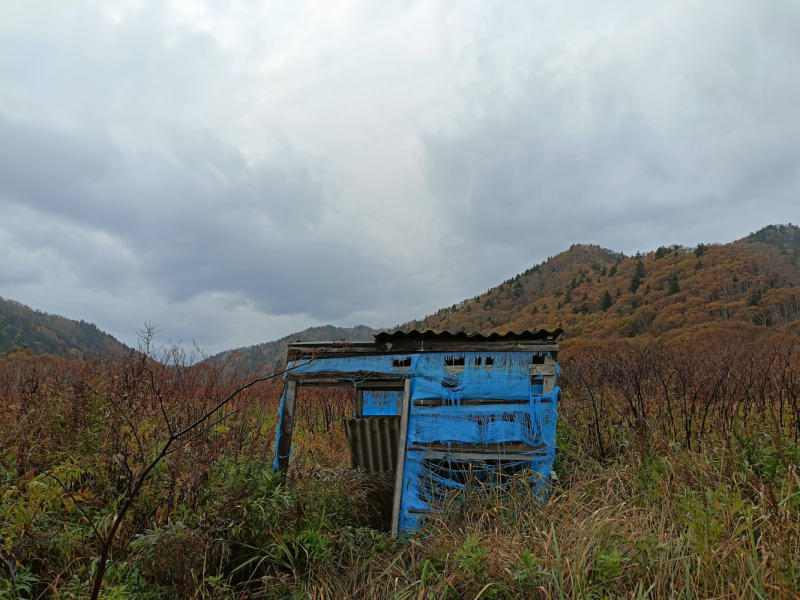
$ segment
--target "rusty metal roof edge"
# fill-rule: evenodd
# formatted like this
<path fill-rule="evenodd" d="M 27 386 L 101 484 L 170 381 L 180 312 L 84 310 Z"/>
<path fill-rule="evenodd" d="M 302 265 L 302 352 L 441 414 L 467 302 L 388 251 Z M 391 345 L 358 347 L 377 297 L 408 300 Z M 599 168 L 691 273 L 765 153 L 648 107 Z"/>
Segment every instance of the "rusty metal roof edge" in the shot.
<path fill-rule="evenodd" d="M 400 341 L 426 340 L 476 342 L 509 341 L 555 341 L 564 331 L 561 327 L 552 331 L 541 329 L 534 331 L 526 330 L 522 332 L 508 332 L 504 334 L 493 333 L 488 336 L 478 333 L 468 334 L 464 332 L 451 333 L 447 331 L 437 332 L 430 330 L 423 331 L 413 330 L 407 333 L 399 330 L 394 332 L 382 332 L 373 336 L 377 343 L 382 343 Z"/>
<path fill-rule="evenodd" d="M 309 348 L 326 346 L 339 347 L 353 346 L 358 347 L 370 347 L 375 345 L 375 341 L 351 341 L 347 340 L 344 344 L 342 340 L 330 340 L 326 341 L 309 341 L 305 342 L 303 341 L 289 342 L 288 347 L 311 347 Z"/>
<path fill-rule="evenodd" d="M 301 351 L 328 348 L 332 351 L 331 355 L 318 357 L 323 358 L 333 357 L 352 348 L 357 354 L 375 348 L 377 353 L 382 354 L 390 353 L 392 345 L 397 343 L 432 342 L 471 344 L 529 342 L 547 342 L 555 344 L 559 336 L 563 333 L 564 329 L 558 328 L 552 331 L 541 329 L 534 331 L 526 330 L 522 332 L 508 332 L 504 334 L 494 333 L 488 336 L 479 333 L 469 334 L 465 332 L 436 332 L 432 330 L 420 331 L 414 330 L 408 333 L 400 331 L 392 332 L 384 332 L 374 335 L 375 341 L 350 341 L 346 340 L 314 341 L 305 342 L 299 341 L 289 343 L 287 348 Z M 402 352 L 413 352 L 406 348 Z"/>

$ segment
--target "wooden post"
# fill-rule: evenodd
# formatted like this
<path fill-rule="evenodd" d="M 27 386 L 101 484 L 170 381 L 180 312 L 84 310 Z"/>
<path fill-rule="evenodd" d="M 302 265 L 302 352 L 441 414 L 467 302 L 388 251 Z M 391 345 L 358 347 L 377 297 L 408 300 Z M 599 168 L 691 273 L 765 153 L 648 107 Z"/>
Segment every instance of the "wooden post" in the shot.
<path fill-rule="evenodd" d="M 394 495 L 391 536 L 397 537 L 399 530 L 399 522 L 403 490 L 404 474 L 404 466 L 406 454 L 407 437 L 409 416 L 411 401 L 411 382 L 410 378 L 405 378 L 404 393 L 399 432 L 395 490 Z"/>
<path fill-rule="evenodd" d="M 296 397 L 298 385 L 298 381 L 288 380 L 286 384 L 285 397 L 282 411 L 280 417 L 280 435 L 276 452 L 279 472 L 284 474 L 288 471 L 289 455 L 291 450 L 292 438 L 295 416 Z"/>
<path fill-rule="evenodd" d="M 363 418 L 363 390 L 356 388 L 356 403 L 355 418 Z"/>
<path fill-rule="evenodd" d="M 556 360 L 550 356 L 546 355 L 544 358 L 544 364 L 547 368 L 547 373 L 549 374 L 543 376 L 543 388 L 542 393 L 544 394 L 552 392 L 555 387 Z"/>

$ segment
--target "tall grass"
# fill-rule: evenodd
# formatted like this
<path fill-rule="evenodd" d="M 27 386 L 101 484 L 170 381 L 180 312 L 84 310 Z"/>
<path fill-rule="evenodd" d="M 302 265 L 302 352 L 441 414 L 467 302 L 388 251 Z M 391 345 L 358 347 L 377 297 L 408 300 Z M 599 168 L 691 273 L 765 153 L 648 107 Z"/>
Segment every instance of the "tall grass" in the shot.
<path fill-rule="evenodd" d="M 800 598 L 800 504 L 797 339 L 776 337 L 744 345 L 732 340 L 709 340 L 706 348 L 656 340 L 642 347 L 618 343 L 574 350 L 564 357 L 556 470 L 560 478 L 544 501 L 521 475 L 503 489 L 474 487 L 464 496 L 451 499 L 442 513 L 430 515 L 422 531 L 392 540 L 381 530 L 393 486 L 392 475 L 367 475 L 349 470 L 346 440 L 338 420 L 352 411 L 353 395 L 337 396 L 304 389 L 290 470 L 285 480 L 270 472 L 279 389 L 265 389 L 235 418 L 166 462 L 151 479 L 134 518 L 122 529 L 103 590 L 104 598 L 776 598 Z M 103 529 L 114 517 L 113 493 L 126 479 L 124 446 L 102 399 L 71 386 L 65 373 L 78 369 L 97 386 L 118 385 L 121 392 L 139 390 L 133 363 L 79 363 L 28 359 L 2 362 L 0 393 L 0 553 L 15 566 L 16 593 L 24 597 L 85 597 L 97 552 L 91 543 L 93 527 Z M 13 597 L 9 576 L 0 579 L 0 598 Z M 143 410 L 142 424 L 158 416 Z M 178 397 L 193 386 L 174 386 Z"/>

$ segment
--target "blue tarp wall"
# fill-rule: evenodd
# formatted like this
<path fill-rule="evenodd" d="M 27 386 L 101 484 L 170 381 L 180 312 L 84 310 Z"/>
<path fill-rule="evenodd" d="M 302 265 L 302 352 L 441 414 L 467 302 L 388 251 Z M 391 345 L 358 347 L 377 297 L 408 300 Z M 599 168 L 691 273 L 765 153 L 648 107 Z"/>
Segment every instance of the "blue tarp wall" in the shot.
<path fill-rule="evenodd" d="M 456 447 L 462 444 L 500 444 L 523 443 L 536 449 L 518 457 L 516 464 L 502 463 L 504 472 L 526 468 L 538 473 L 542 488 L 549 479 L 555 453 L 558 387 L 543 395 L 541 380 L 531 377 L 531 364 L 541 364 L 544 352 L 465 352 L 456 354 L 444 353 L 412 354 L 410 367 L 394 367 L 409 357 L 405 355 L 390 355 L 326 358 L 298 367 L 293 373 L 336 372 L 349 373 L 366 372 L 403 374 L 411 378 L 411 399 L 399 529 L 414 529 L 420 526 L 423 514 L 450 492 L 464 487 L 464 480 L 457 461 L 446 455 L 411 449 L 432 443 Z M 399 415 L 402 394 L 395 392 L 364 392 L 364 415 Z M 474 465 L 486 481 L 497 481 L 498 462 L 488 462 Z M 414 406 L 416 400 L 441 400 L 441 406 Z M 496 400 L 498 403 L 464 406 L 464 400 Z"/>
<path fill-rule="evenodd" d="M 390 391 L 363 391 L 363 415 L 368 416 L 388 416 L 400 414 L 402 399 L 402 392 Z"/>

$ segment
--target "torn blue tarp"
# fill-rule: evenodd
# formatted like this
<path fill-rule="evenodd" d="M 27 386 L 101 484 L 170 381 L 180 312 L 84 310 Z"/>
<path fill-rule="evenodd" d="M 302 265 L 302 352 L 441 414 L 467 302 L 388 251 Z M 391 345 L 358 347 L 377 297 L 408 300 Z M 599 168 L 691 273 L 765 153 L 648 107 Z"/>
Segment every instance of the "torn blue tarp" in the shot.
<path fill-rule="evenodd" d="M 281 398 L 278 416 L 278 423 L 276 428 L 275 447 L 275 454 L 273 464 L 273 471 L 279 471 L 279 458 L 289 458 L 287 457 L 281 457 L 279 451 L 279 442 L 281 435 L 281 426 L 284 415 L 284 410 L 286 395 L 286 389 L 284 388 Z"/>
<path fill-rule="evenodd" d="M 395 391 L 363 391 L 363 407 L 362 411 L 364 416 L 386 416 L 399 415 L 402 401 L 402 393 Z"/>
<path fill-rule="evenodd" d="M 544 490 L 549 480 L 555 454 L 558 389 L 556 385 L 557 367 L 552 352 L 525 351 L 437 352 L 320 358 L 291 371 L 295 377 L 325 373 L 325 377 L 360 384 L 374 376 L 410 379 L 410 401 L 400 506 L 399 530 L 418 528 L 426 512 L 438 510 L 437 506 L 449 493 L 464 488 L 469 478 L 488 484 L 502 483 L 505 476 L 529 473 L 529 479 Z M 365 417 L 399 415 L 403 393 L 393 391 L 363 391 L 363 413 Z M 484 454 L 484 459 L 464 450 L 477 448 L 484 452 L 491 447 L 497 454 Z"/>
<path fill-rule="evenodd" d="M 437 509 L 437 505 L 445 501 L 447 494 L 465 487 L 468 477 L 477 483 L 501 485 L 513 475 L 526 471 L 531 472 L 533 486 L 543 492 L 549 480 L 555 455 L 558 388 L 547 394 L 529 394 L 527 402 L 519 404 L 499 404 L 471 406 L 412 407 L 409 417 L 408 434 L 399 529 L 417 529 L 425 513 Z M 462 460 L 459 452 L 466 447 L 492 444 L 499 448 L 496 456 L 487 455 L 485 459 Z M 435 452 L 425 449 L 433 445 L 441 450 Z M 520 451 L 519 445 L 527 446 L 528 450 Z M 507 444 L 509 453 L 502 452 Z M 416 395 L 412 389 L 412 401 Z M 514 458 L 506 459 L 512 453 Z"/>

